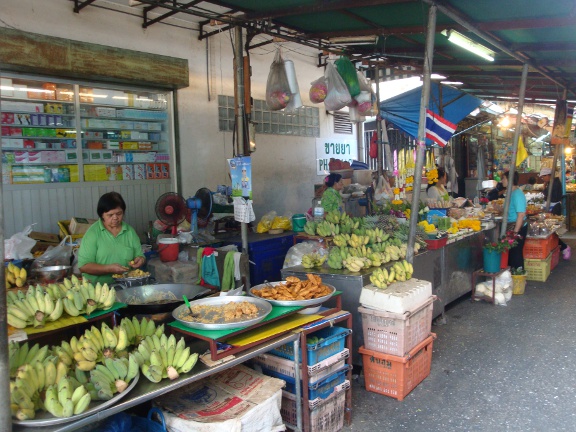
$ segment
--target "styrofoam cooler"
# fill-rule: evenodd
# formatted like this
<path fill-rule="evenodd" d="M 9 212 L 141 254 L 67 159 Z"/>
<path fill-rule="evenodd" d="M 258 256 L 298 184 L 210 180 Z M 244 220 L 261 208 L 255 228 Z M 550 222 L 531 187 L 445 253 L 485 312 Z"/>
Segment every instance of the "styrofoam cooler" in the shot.
<path fill-rule="evenodd" d="M 431 282 L 413 278 L 404 282 L 395 282 L 391 284 L 384 290 L 378 288 L 371 284 L 362 288 L 359 301 L 361 305 L 367 308 L 401 314 L 414 310 L 429 300 L 432 294 L 432 286 Z"/>

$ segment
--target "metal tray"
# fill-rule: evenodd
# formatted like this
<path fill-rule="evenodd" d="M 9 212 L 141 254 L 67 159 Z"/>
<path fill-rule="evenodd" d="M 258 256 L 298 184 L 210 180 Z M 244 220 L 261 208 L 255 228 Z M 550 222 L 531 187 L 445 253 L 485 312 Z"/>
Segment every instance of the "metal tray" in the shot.
<path fill-rule="evenodd" d="M 140 376 L 139 372 L 127 388 L 123 392 L 116 395 L 111 399 L 107 401 L 93 401 L 89 404 L 90 408 L 80 414 L 65 418 L 60 418 L 54 417 L 48 412 L 42 412 L 38 411 L 35 419 L 22 421 L 12 419 L 13 424 L 30 427 L 41 427 L 61 424 L 73 422 L 96 413 L 113 405 L 128 394 L 134 387 L 138 381 Z"/>
<path fill-rule="evenodd" d="M 213 330 L 219 330 L 241 328 L 248 327 L 262 321 L 272 310 L 272 305 L 264 299 L 245 296 L 222 296 L 220 297 L 214 297 L 206 298 L 190 302 L 191 306 L 199 305 L 214 306 L 220 306 L 232 302 L 241 302 L 245 301 L 255 305 L 259 308 L 259 313 L 257 317 L 241 321 L 226 321 L 211 323 L 205 323 L 186 321 L 178 317 L 188 309 L 186 305 L 181 305 L 172 312 L 173 318 L 187 327 L 196 329 Z"/>
<path fill-rule="evenodd" d="M 313 299 L 307 300 L 269 300 L 255 295 L 252 291 L 256 289 L 260 289 L 264 288 L 268 286 L 275 286 L 279 284 L 284 284 L 286 281 L 279 281 L 277 282 L 272 282 L 255 286 L 250 288 L 248 294 L 258 299 L 261 299 L 272 304 L 272 305 L 285 307 L 288 306 L 307 306 L 307 307 L 321 304 L 331 298 L 336 290 L 336 288 L 330 284 L 322 283 L 331 289 L 331 291 L 328 295 L 321 297 Z"/>

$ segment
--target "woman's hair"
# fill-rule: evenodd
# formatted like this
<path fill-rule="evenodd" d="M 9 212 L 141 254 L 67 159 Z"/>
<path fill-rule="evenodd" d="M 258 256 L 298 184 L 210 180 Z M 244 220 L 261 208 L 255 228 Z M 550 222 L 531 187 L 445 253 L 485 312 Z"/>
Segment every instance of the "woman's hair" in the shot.
<path fill-rule="evenodd" d="M 121 195 L 117 192 L 109 192 L 101 196 L 98 202 L 97 207 L 97 215 L 101 218 L 103 214 L 108 212 L 117 208 L 121 208 L 124 213 L 126 209 L 126 205 Z"/>
<path fill-rule="evenodd" d="M 513 184 L 514 186 L 518 186 L 519 182 L 519 175 L 517 171 L 514 172 L 513 180 Z M 509 171 L 505 171 L 503 175 L 509 180 L 507 181 L 511 180 L 509 178 Z"/>
<path fill-rule="evenodd" d="M 528 184 L 532 185 L 536 184 L 536 178 L 532 176 L 532 177 L 529 178 L 528 183 Z"/>
<path fill-rule="evenodd" d="M 444 168 L 442 167 L 437 167 L 438 176 L 438 180 L 442 178 L 446 175 L 446 172 Z M 428 184 L 426 191 L 428 191 L 431 187 L 436 185 L 436 183 L 432 184 Z"/>
<path fill-rule="evenodd" d="M 342 176 L 339 174 L 335 173 L 331 173 L 325 178 L 324 182 L 327 187 L 332 187 L 342 179 Z"/>

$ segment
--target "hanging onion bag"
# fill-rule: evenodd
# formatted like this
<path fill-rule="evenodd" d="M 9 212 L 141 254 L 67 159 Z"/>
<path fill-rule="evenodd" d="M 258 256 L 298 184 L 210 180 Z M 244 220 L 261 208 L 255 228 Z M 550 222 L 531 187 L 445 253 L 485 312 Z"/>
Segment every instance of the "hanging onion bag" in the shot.
<path fill-rule="evenodd" d="M 328 89 L 326 80 L 327 79 L 323 76 L 311 83 L 311 87 L 309 91 L 309 98 L 312 103 L 320 103 L 325 101 L 328 91 Z"/>
<path fill-rule="evenodd" d="M 360 86 L 358 80 L 357 72 L 353 64 L 348 58 L 344 57 L 340 57 L 335 63 L 338 72 L 344 81 L 348 89 L 351 96 L 354 97 L 360 93 Z"/>
<path fill-rule="evenodd" d="M 326 67 L 325 76 L 328 91 L 324 102 L 326 110 L 331 111 L 336 111 L 341 109 L 353 101 L 346 85 L 336 69 L 331 63 L 328 63 Z"/>
<path fill-rule="evenodd" d="M 291 92 L 289 83 L 287 77 L 283 59 L 279 50 L 277 50 L 274 61 L 271 65 L 268 77 L 266 89 L 266 101 L 269 109 L 273 111 L 280 110 L 287 106 L 291 98 Z"/>

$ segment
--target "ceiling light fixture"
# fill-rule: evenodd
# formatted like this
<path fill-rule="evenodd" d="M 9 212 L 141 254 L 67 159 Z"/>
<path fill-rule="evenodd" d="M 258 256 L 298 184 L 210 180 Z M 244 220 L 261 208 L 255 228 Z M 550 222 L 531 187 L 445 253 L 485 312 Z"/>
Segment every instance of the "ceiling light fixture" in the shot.
<path fill-rule="evenodd" d="M 443 30 L 441 33 L 448 38 L 448 41 L 465 49 L 485 59 L 490 61 L 494 61 L 495 53 L 488 48 L 478 43 L 456 31 L 452 30 Z"/>
<path fill-rule="evenodd" d="M 457 81 L 441 81 L 441 84 L 448 85 L 458 86 L 459 85 L 463 85 L 463 82 Z"/>
<path fill-rule="evenodd" d="M 329 42 L 332 44 L 353 45 L 359 45 L 376 44 L 379 36 L 373 35 L 369 35 L 367 36 L 357 36 L 341 37 L 337 37 L 329 38 Z"/>

